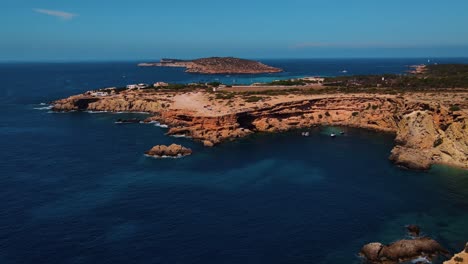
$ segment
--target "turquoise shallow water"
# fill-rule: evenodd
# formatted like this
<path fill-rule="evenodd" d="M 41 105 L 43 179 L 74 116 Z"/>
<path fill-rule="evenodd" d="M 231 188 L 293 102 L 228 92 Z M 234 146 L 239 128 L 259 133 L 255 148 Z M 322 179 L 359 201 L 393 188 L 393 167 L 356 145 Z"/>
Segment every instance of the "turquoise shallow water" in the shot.
<path fill-rule="evenodd" d="M 115 119 L 135 116 L 130 114 L 90 113 L 53 114 L 45 110 L 37 110 L 39 103 L 75 93 L 101 83 L 100 74 L 94 67 L 107 70 L 109 78 L 122 73 L 114 65 L 86 67 L 78 65 L 21 68 L 16 75 L 1 76 L 10 84 L 2 87 L 2 105 L 0 132 L 0 172 L 0 263 L 360 263 L 356 255 L 362 245 L 371 241 L 391 242 L 405 236 L 404 224 L 419 224 L 425 233 L 435 238 L 452 251 L 460 250 L 468 240 L 468 172 L 439 166 L 426 173 L 401 170 L 390 163 L 387 158 L 392 147 L 393 135 L 349 128 L 313 128 L 310 137 L 301 137 L 299 131 L 277 134 L 260 134 L 207 149 L 187 139 L 166 137 L 163 128 L 143 124 L 115 125 Z M 153 145 L 177 143 L 193 148 L 194 155 L 181 159 L 154 159 L 145 157 L 142 153 Z M 329 137 L 330 130 L 347 132 L 334 139 Z M 35 78 L 19 78 L 24 75 Z"/>

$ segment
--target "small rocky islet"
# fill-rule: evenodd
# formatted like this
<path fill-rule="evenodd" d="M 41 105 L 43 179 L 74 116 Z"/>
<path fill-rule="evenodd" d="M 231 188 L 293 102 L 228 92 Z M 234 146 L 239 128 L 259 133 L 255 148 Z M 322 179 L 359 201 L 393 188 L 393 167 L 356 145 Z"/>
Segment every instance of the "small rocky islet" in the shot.
<path fill-rule="evenodd" d="M 410 261 L 413 263 L 430 263 L 434 257 L 441 255 L 447 258 L 451 257 L 450 253 L 436 241 L 428 237 L 419 237 L 420 229 L 417 225 L 407 225 L 408 234 L 413 237 L 410 239 L 402 239 L 387 245 L 377 242 L 369 243 L 363 246 L 359 253 L 359 254 L 367 263 L 376 264 L 393 264 L 402 263 Z"/>
<path fill-rule="evenodd" d="M 157 145 L 153 147 L 149 150 L 145 152 L 145 155 L 158 158 L 179 158 L 185 156 L 191 155 L 192 154 L 192 150 L 190 149 L 177 144 L 172 144 L 168 146 L 164 145 Z"/>
<path fill-rule="evenodd" d="M 431 263 L 436 258 L 442 257 L 447 259 L 444 264 L 468 264 L 468 242 L 462 251 L 454 256 L 438 242 L 430 237 L 420 236 L 420 227 L 416 225 L 408 225 L 406 228 L 410 237 L 410 239 L 405 238 L 386 245 L 379 242 L 368 243 L 361 248 L 359 254 L 363 259 L 365 263 L 376 264 L 387 264 L 410 263 L 422 264 Z"/>
<path fill-rule="evenodd" d="M 179 67 L 186 68 L 186 72 L 190 73 L 211 74 L 254 74 L 275 73 L 282 72 L 282 69 L 270 66 L 257 61 L 250 60 L 231 57 L 211 57 L 209 58 L 203 58 L 192 60 L 168 59 L 163 59 L 159 62 L 153 63 L 141 63 L 137 66 L 144 67 Z"/>

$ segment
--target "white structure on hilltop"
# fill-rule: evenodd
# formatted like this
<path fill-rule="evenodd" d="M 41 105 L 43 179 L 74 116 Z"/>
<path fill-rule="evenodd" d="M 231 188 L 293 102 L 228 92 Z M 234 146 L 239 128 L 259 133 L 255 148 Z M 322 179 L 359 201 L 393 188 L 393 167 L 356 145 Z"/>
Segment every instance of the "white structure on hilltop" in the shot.
<path fill-rule="evenodd" d="M 94 96 L 105 96 L 109 95 L 108 92 L 98 91 L 96 92 L 91 92 L 91 95 Z"/>
<path fill-rule="evenodd" d="M 325 78 L 321 77 L 304 77 L 302 78 L 301 79 L 301 80 L 313 82 L 319 83 L 323 83 L 325 80 Z"/>
<path fill-rule="evenodd" d="M 153 87 L 165 87 L 169 86 L 169 84 L 165 82 L 157 82 L 153 84 Z"/>
<path fill-rule="evenodd" d="M 141 84 L 131 84 L 126 86 L 127 89 L 143 89 L 147 87 L 148 87 L 148 85 L 143 83 L 139 83 Z"/>

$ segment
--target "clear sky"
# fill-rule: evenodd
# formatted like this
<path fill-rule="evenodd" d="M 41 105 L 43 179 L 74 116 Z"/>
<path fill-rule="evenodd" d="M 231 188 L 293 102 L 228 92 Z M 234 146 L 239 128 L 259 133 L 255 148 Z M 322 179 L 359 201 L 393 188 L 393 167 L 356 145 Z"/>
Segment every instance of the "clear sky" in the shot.
<path fill-rule="evenodd" d="M 468 57 L 468 0 L 266 0 L 238 0 L 234 1 L 212 0 L 0 0 L 0 60 L 145 60 L 166 57 L 190 58 L 208 56 L 236 56 L 250 58 L 312 58 L 335 57 Z"/>

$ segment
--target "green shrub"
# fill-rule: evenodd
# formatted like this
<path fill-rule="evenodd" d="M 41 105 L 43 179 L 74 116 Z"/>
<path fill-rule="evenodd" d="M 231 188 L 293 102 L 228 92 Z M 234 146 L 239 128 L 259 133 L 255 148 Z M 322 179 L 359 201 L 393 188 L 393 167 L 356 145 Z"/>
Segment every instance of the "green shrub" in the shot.
<path fill-rule="evenodd" d="M 442 144 L 443 143 L 443 139 L 441 138 L 439 138 L 435 140 L 433 144 L 433 147 L 436 147 Z"/>
<path fill-rule="evenodd" d="M 451 107 L 450 105 L 449 111 L 453 111 L 452 112 L 461 110 L 459 106 L 457 105 L 452 105 Z"/>
<path fill-rule="evenodd" d="M 355 117 L 356 116 L 360 113 L 358 112 L 353 112 L 352 115 L 353 116 Z"/>
<path fill-rule="evenodd" d="M 218 92 L 216 93 L 215 94 L 215 98 L 218 99 L 228 100 L 234 98 L 235 96 L 235 94 L 230 92 Z"/>
<path fill-rule="evenodd" d="M 328 118 L 330 115 L 330 114 L 327 110 L 327 112 L 325 112 L 325 114 Z"/>
<path fill-rule="evenodd" d="M 206 84 L 213 87 L 217 87 L 221 85 L 223 83 L 215 81 L 214 82 L 210 82 Z"/>
<path fill-rule="evenodd" d="M 378 108 L 378 105 L 372 105 L 372 109 L 375 110 Z"/>
<path fill-rule="evenodd" d="M 319 119 L 322 119 L 324 117 L 320 114 L 318 115 Z"/>
<path fill-rule="evenodd" d="M 307 84 L 304 81 L 300 80 L 278 80 L 266 84 L 266 85 L 273 86 L 301 86 Z"/>
<path fill-rule="evenodd" d="M 257 102 L 263 99 L 263 97 L 257 96 L 248 96 L 250 97 L 246 97 L 245 100 L 247 102 Z"/>

